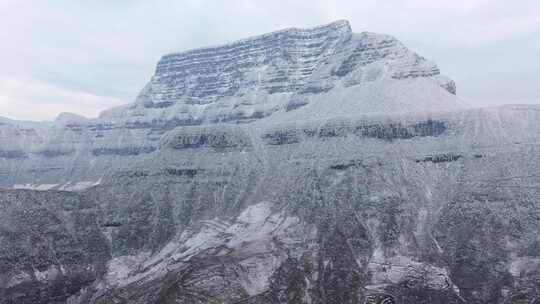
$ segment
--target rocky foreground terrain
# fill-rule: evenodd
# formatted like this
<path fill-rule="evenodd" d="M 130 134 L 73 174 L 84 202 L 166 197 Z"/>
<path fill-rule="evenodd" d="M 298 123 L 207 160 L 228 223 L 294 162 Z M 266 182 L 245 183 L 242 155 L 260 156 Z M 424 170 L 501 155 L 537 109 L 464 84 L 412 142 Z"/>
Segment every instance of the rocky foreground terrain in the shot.
<path fill-rule="evenodd" d="M 456 85 L 432 63 L 409 50 L 393 37 L 371 33 L 353 33 L 345 20 L 310 29 L 288 29 L 219 46 L 166 55 L 159 62 L 154 76 L 134 103 L 106 111 L 93 120 L 66 113 L 49 123 L 23 122 L 0 118 L 0 243 L 0 303 L 228 303 L 272 304 L 277 303 L 490 303 L 540 304 L 540 106 L 508 106 L 478 109 L 466 108 L 456 95 Z"/>

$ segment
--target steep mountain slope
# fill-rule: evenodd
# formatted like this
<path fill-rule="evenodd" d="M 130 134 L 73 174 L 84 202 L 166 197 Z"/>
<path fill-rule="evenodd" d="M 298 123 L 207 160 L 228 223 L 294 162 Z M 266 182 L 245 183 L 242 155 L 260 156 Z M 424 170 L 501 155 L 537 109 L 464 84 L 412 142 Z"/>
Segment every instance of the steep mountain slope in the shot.
<path fill-rule="evenodd" d="M 307 30 L 289 29 L 222 46 L 163 56 L 158 69 L 135 103 L 105 112 L 99 119 L 87 119 L 65 114 L 49 126 L 2 120 L 0 166 L 3 187 L 38 188 L 45 191 L 10 189 L 0 191 L 0 303 L 482 303 L 540 303 L 540 146 L 540 108 L 533 106 L 510 106 L 481 109 L 464 109 L 455 95 L 455 84 L 439 74 L 438 69 L 388 36 L 367 33 L 353 34 L 345 21 Z"/>
<path fill-rule="evenodd" d="M 36 189 L 78 189 L 96 184 L 109 171 L 121 166 L 129 166 L 133 159 L 147 156 L 158 148 L 159 138 L 166 132 L 178 126 L 210 124 L 219 122 L 232 123 L 247 123 L 262 119 L 271 120 L 286 113 L 284 121 L 373 113 L 393 113 L 454 110 L 463 107 L 455 95 L 455 84 L 440 73 L 436 65 L 410 51 L 394 38 L 386 35 L 369 33 L 353 34 L 347 21 L 339 21 L 311 29 L 288 29 L 220 46 L 200 49 L 164 56 L 158 64 L 155 74 L 134 103 L 106 111 L 98 119 L 88 119 L 72 114 L 61 114 L 53 124 L 33 124 L 11 121 L 0 122 L 0 175 L 7 177 L 0 180 L 0 186 Z"/>

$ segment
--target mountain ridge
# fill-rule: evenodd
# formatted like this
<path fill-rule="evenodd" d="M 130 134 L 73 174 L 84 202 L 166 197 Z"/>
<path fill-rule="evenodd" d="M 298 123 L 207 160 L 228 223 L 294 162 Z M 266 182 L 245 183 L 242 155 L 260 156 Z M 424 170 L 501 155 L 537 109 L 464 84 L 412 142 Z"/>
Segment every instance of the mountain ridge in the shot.
<path fill-rule="evenodd" d="M 150 154 L 158 149 L 157 142 L 162 135 L 177 127 L 220 123 L 239 124 L 250 123 L 267 124 L 338 117 L 348 115 L 371 115 L 450 111 L 465 108 L 455 95 L 455 83 L 442 75 L 436 65 L 411 51 L 392 36 L 365 32 L 354 35 L 347 21 L 339 21 L 309 29 L 287 29 L 253 37 L 227 44 L 165 55 L 159 62 L 154 75 L 133 103 L 103 111 L 98 118 L 85 118 L 75 114 L 63 113 L 52 123 L 9 122 L 0 127 L 4 135 L 0 139 L 5 157 L 21 159 L 22 165 L 3 164 L 9 178 L 0 182 L 0 186 L 10 187 L 36 184 L 35 172 L 42 172 L 38 184 L 61 187 L 69 185 L 93 185 L 102 177 L 100 173 L 119 159 L 128 163 L 134 157 Z"/>
<path fill-rule="evenodd" d="M 540 175 L 540 113 L 537 106 L 513 106 L 473 109 L 461 105 L 453 81 L 442 75 L 436 65 L 404 47 L 399 41 L 384 35 L 365 33 L 344 36 L 319 33 L 323 27 L 290 38 L 283 31 L 238 43 L 243 49 L 234 56 L 219 48 L 199 58 L 192 54 L 167 57 L 135 102 L 106 112 L 94 120 L 67 113 L 48 124 L 0 120 L 0 281 L 0 304 L 218 303 L 239 304 L 476 303 L 537 303 L 540 298 Z M 338 21 L 337 26 L 348 31 L 348 25 Z"/>

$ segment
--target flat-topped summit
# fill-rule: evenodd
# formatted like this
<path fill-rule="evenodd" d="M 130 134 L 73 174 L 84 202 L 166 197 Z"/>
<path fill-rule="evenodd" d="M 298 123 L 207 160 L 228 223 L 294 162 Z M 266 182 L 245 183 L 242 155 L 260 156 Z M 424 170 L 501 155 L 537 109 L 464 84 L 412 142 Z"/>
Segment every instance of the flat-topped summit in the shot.
<path fill-rule="evenodd" d="M 248 122 L 269 116 L 277 112 L 286 112 L 308 104 L 316 97 L 334 93 L 358 100 L 357 114 L 385 111 L 396 112 L 423 110 L 441 110 L 454 109 L 458 104 L 450 94 L 455 94 L 455 83 L 442 75 L 436 65 L 406 48 L 401 42 L 391 36 L 367 32 L 353 33 L 348 21 L 341 20 L 329 24 L 306 29 L 290 28 L 221 45 L 195 49 L 166 55 L 162 57 L 151 80 L 142 91 L 133 105 L 102 113 L 103 118 L 120 118 L 131 121 L 176 120 L 183 124 L 199 124 L 221 122 Z M 422 103 L 415 106 L 415 100 L 399 101 L 404 90 L 409 95 L 421 94 L 414 82 L 420 78 L 422 87 L 434 87 L 429 107 Z M 363 96 L 362 89 L 375 83 L 384 85 L 376 90 L 393 90 L 399 80 L 403 80 L 397 93 L 389 97 L 390 101 L 372 100 L 372 96 Z M 368 97 L 375 106 L 371 108 L 363 105 Z M 402 104 L 399 108 L 387 104 Z"/>
<path fill-rule="evenodd" d="M 143 91 L 140 98 L 147 107 L 166 107 L 178 102 L 189 104 L 208 104 L 225 97 L 242 96 L 249 91 L 262 89 L 267 94 L 298 92 L 302 90 L 309 79 L 322 63 L 328 62 L 331 57 L 342 49 L 351 38 L 352 33 L 348 22 L 339 21 L 328 25 L 307 29 L 292 28 L 242 40 L 221 46 L 197 49 L 164 56 L 158 63 L 149 92 Z"/>
<path fill-rule="evenodd" d="M 337 34 L 346 35 L 352 35 L 352 30 L 350 24 L 347 20 L 339 20 L 328 24 L 307 28 L 291 27 L 260 35 L 257 35 L 227 43 L 205 47 L 196 48 L 184 51 L 176 52 L 164 55 L 161 59 L 161 61 L 170 57 L 188 55 L 195 53 L 210 53 L 218 51 L 223 48 L 228 48 L 233 49 L 249 43 L 255 43 L 259 40 L 264 39 L 271 39 L 277 37 L 283 37 L 296 35 L 296 39 L 298 36 L 321 35 L 333 35 Z"/>

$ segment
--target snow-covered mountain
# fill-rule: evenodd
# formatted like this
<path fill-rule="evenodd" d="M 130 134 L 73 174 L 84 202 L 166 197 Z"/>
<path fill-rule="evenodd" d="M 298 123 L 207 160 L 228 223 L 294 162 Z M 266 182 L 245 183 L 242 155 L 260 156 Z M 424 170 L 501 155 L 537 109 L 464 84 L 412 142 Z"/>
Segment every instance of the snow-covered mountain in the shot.
<path fill-rule="evenodd" d="M 0 119 L 0 185 L 6 189 L 0 192 L 0 303 L 456 303 L 536 303 L 540 297 L 540 181 L 539 166 L 540 108 L 536 106 L 509 106 L 470 110 L 458 99 L 454 82 L 441 74 L 435 64 L 409 50 L 393 37 L 366 32 L 355 35 L 345 20 L 310 29 L 288 29 L 223 45 L 167 55 L 160 60 L 156 72 L 134 103 L 105 111 L 97 118 L 89 119 L 71 114 L 62 114 L 52 123 L 34 123 Z"/>
<path fill-rule="evenodd" d="M 101 117 L 121 119 L 134 123 L 152 123 L 155 119 L 164 121 L 177 120 L 183 124 L 194 124 L 224 122 L 244 122 L 269 116 L 276 112 L 290 110 L 308 103 L 313 99 L 330 93 L 330 98 L 356 99 L 357 109 L 362 112 L 393 112 L 425 109 L 427 104 L 431 110 L 455 109 L 459 104 L 445 93 L 455 94 L 455 84 L 449 79 L 441 75 L 436 65 L 410 51 L 394 38 L 386 35 L 370 33 L 353 34 L 348 21 L 338 21 L 330 24 L 310 29 L 288 29 L 220 46 L 167 55 L 162 58 L 151 81 L 143 90 L 133 105 L 105 112 Z M 398 104 L 389 104 L 385 98 L 390 99 L 415 89 L 411 88 L 419 79 L 426 80 L 420 86 L 434 95 L 425 97 L 421 102 L 400 100 Z M 390 96 L 379 96 L 372 91 L 380 91 L 383 86 Z M 433 89 L 432 86 L 442 86 L 448 91 Z"/>
<path fill-rule="evenodd" d="M 296 121 L 353 115 L 455 110 L 464 107 L 455 95 L 455 83 L 441 74 L 435 65 L 409 50 L 393 37 L 366 32 L 354 35 L 347 21 L 338 21 L 330 24 L 310 29 L 288 29 L 219 46 L 166 55 L 159 62 L 155 74 L 134 103 L 105 111 L 96 119 L 88 119 L 72 114 L 62 113 L 54 123 L 41 125 L 6 120 L 0 123 L 0 168 L 6 177 L 0 181 L 0 185 L 6 187 L 76 189 L 97 183 L 106 173 L 118 166 L 129 166 L 133 158 L 154 152 L 158 147 L 159 140 L 164 133 L 178 126 L 199 125 L 219 123 L 246 123 L 258 120 L 271 121 Z"/>

